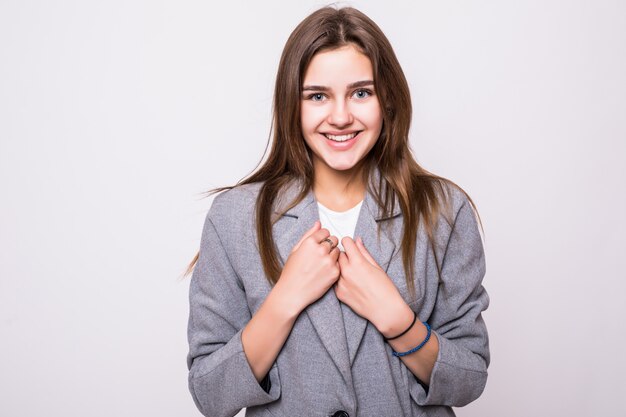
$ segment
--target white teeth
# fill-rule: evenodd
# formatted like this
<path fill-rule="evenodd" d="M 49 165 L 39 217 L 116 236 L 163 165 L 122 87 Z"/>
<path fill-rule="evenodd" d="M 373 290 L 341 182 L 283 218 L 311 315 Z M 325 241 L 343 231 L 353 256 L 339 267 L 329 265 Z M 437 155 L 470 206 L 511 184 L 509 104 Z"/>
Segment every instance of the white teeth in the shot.
<path fill-rule="evenodd" d="M 342 135 L 338 136 L 329 134 L 324 134 L 327 138 L 334 141 L 341 142 L 354 138 L 359 132 L 354 132 L 354 133 L 346 135 Z"/>

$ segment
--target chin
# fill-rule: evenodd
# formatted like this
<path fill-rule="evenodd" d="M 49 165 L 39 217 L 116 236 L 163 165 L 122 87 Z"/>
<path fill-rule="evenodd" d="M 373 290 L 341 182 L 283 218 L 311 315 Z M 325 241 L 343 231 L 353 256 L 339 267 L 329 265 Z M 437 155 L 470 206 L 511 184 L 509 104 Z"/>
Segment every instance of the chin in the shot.
<path fill-rule="evenodd" d="M 336 163 L 327 163 L 328 166 L 334 170 L 339 171 L 346 171 L 351 169 L 355 167 L 357 164 L 356 162 L 354 163 L 338 162 Z"/>

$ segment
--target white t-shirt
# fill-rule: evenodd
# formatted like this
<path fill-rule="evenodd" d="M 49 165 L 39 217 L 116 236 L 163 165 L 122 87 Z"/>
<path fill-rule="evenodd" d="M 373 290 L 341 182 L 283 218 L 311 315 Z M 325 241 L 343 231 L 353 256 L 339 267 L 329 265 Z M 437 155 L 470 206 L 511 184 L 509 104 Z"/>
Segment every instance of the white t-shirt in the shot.
<path fill-rule="evenodd" d="M 342 238 L 348 236 L 353 238 L 356 225 L 363 201 L 362 201 L 349 210 L 341 212 L 334 211 L 329 209 L 318 202 L 319 216 L 322 228 L 325 228 L 329 230 L 330 234 L 336 236 L 339 240 L 338 248 L 342 251 L 344 251 L 341 241 Z"/>

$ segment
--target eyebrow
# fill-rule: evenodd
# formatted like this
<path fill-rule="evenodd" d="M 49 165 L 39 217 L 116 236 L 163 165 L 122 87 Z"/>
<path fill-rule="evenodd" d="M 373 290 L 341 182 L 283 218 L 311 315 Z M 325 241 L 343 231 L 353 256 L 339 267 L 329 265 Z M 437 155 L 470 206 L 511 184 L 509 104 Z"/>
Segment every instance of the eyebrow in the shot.
<path fill-rule="evenodd" d="M 363 81 L 358 81 L 350 84 L 346 87 L 349 89 L 353 88 L 367 86 L 372 85 L 375 83 L 371 80 L 361 80 Z M 303 91 L 308 91 L 312 90 L 317 91 L 327 91 L 330 89 L 329 88 L 325 86 L 309 85 L 307 86 L 303 86 L 302 92 Z"/>

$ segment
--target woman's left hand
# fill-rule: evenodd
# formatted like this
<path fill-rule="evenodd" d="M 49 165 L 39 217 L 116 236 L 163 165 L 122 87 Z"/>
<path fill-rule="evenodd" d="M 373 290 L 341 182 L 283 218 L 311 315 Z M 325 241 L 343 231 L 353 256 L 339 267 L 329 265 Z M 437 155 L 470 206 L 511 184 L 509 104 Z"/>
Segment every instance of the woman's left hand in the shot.
<path fill-rule="evenodd" d="M 341 242 L 346 252 L 341 252 L 338 259 L 341 273 L 338 280 L 333 286 L 338 299 L 349 306 L 354 312 L 371 322 L 379 331 L 384 332 L 393 325 L 390 319 L 396 319 L 407 306 L 395 285 L 389 277 L 368 252 L 360 238 L 356 242 L 349 237 L 344 237 Z"/>

